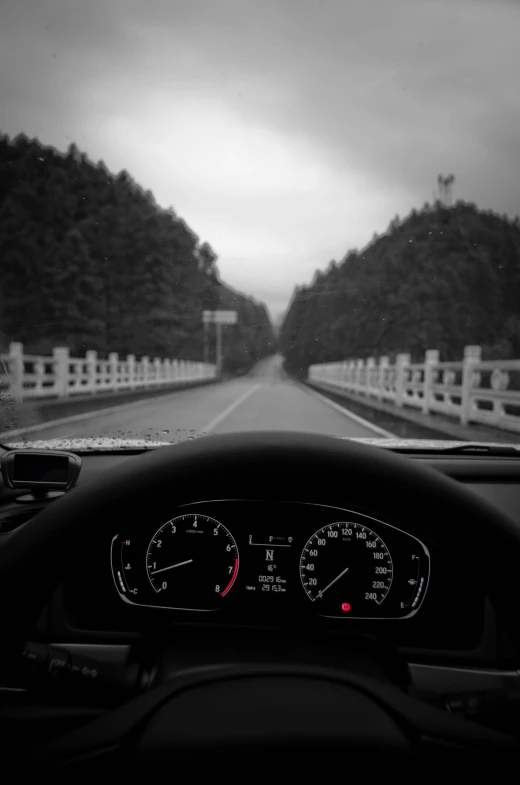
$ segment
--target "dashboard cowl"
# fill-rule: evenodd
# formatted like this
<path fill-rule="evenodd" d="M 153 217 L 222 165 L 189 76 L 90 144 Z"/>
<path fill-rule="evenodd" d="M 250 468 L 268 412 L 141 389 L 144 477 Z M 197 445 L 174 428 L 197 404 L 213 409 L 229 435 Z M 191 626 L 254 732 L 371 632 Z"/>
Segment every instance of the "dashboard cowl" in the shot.
<path fill-rule="evenodd" d="M 41 604 L 62 579 L 64 569 L 79 546 L 92 542 L 124 517 L 145 519 L 152 513 L 162 520 L 169 520 L 172 507 L 199 499 L 201 484 L 207 498 L 233 498 L 237 495 L 248 498 L 290 499 L 344 506 L 349 495 L 376 504 L 379 510 L 387 510 L 386 520 L 401 519 L 403 529 L 415 530 L 420 519 L 421 530 L 440 543 L 448 534 L 450 549 L 463 548 L 466 560 L 481 568 L 481 560 L 486 559 L 486 570 L 482 575 L 483 586 L 504 611 L 504 620 L 513 642 L 520 644 L 520 633 L 515 623 L 520 591 L 513 577 L 517 570 L 516 556 L 520 545 L 520 534 L 511 520 L 455 482 L 411 460 L 374 447 L 318 435 L 286 432 L 259 432 L 209 436 L 122 460 L 115 468 L 98 476 L 94 494 L 89 486 L 75 488 L 7 538 L 2 547 L 2 584 L 17 587 L 17 605 L 0 607 L 0 623 L 10 632 L 9 640 L 19 652 Z M 20 575 L 31 574 L 31 581 L 20 581 Z M 490 521 L 495 523 L 491 537 Z M 36 597 L 33 586 L 40 586 Z"/>

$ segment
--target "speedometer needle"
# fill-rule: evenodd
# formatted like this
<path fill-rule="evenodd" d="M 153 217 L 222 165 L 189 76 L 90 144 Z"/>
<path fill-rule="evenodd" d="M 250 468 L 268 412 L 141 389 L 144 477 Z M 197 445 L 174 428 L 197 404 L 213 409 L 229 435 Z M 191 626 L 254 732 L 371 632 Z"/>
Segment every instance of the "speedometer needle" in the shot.
<path fill-rule="evenodd" d="M 167 567 L 156 570 L 150 573 L 152 575 L 156 574 L 176 568 L 190 563 L 193 562 L 193 558 Z"/>
<path fill-rule="evenodd" d="M 347 567 L 334 579 L 323 589 L 318 592 L 316 596 L 316 598 L 322 597 L 325 592 L 341 578 L 348 572 L 349 568 Z"/>

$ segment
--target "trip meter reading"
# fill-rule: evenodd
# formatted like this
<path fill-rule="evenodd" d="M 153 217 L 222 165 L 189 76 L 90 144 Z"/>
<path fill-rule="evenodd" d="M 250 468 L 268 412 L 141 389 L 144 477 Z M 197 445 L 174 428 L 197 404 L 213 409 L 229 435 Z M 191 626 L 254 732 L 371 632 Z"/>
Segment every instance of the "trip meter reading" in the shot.
<path fill-rule="evenodd" d="M 283 598 L 289 599 L 290 588 L 293 582 L 294 558 L 293 560 L 294 537 L 280 530 L 273 534 L 261 530 L 248 536 L 248 545 L 245 555 L 245 589 L 251 599 L 257 598 L 261 594 L 264 601 L 267 595 L 277 601 Z"/>
<path fill-rule="evenodd" d="M 206 515 L 188 513 L 175 518 L 162 525 L 151 538 L 146 554 L 146 570 L 150 584 L 156 594 L 160 596 L 160 604 L 171 608 L 201 610 L 214 610 L 220 607 L 223 599 L 231 589 L 237 577 L 239 564 L 239 554 L 235 540 L 227 528 L 217 520 Z"/>
<path fill-rule="evenodd" d="M 385 600 L 392 586 L 393 576 L 393 562 L 388 548 L 379 535 L 366 526 L 356 522 L 334 522 L 320 529 L 310 538 L 304 547 L 300 561 L 300 577 L 308 597 L 319 606 L 321 612 L 334 615 L 349 614 L 359 617 L 378 615 L 377 609 Z"/>

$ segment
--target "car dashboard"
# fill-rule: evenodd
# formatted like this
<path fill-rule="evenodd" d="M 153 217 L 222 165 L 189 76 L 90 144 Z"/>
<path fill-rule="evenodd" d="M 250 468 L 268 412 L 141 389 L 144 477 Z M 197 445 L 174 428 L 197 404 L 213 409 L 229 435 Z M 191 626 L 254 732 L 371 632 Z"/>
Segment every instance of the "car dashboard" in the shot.
<path fill-rule="evenodd" d="M 411 515 L 390 517 L 377 494 L 377 477 L 371 498 L 352 489 L 310 503 L 269 493 L 262 498 L 242 498 L 238 487 L 236 498 L 196 499 L 184 505 L 169 504 L 161 514 L 152 498 L 138 520 L 121 520 L 115 513 L 104 538 L 84 536 L 81 558 L 70 559 L 60 594 L 64 605 L 57 617 L 72 622 L 68 632 L 93 630 L 101 635 L 138 631 L 144 626 L 180 623 L 304 626 L 341 628 L 391 629 L 399 640 L 437 649 L 469 650 L 477 644 L 485 620 L 485 596 L 481 565 L 467 562 L 463 552 L 423 523 L 420 508 Z M 417 453 L 410 456 L 459 481 L 520 522 L 520 462 L 509 458 L 451 457 Z M 113 466 L 132 460 L 132 454 L 83 453 L 83 466 L 79 483 L 95 490 L 96 479 Z M 17 492 L 0 489 L 0 525 L 14 516 L 24 522 L 39 506 L 16 503 Z"/>
<path fill-rule="evenodd" d="M 235 649 L 248 637 L 254 657 L 263 646 L 271 654 L 296 641 L 308 649 L 316 642 L 319 658 L 349 650 L 352 632 L 374 637 L 398 651 L 424 680 L 450 681 L 453 667 L 475 676 L 475 668 L 501 679 L 504 670 L 517 682 L 517 656 L 500 624 L 486 591 L 485 564 L 467 559 L 463 542 L 442 534 L 424 520 L 420 508 L 410 511 L 402 499 L 403 516 L 389 514 L 377 492 L 377 477 L 371 495 L 350 487 L 310 501 L 308 489 L 302 489 L 302 500 L 283 497 L 283 476 L 276 491 L 243 498 L 238 487 L 233 498 L 204 498 L 202 479 L 198 497 L 182 504 L 149 498 L 138 519 L 126 520 L 113 511 L 102 534 L 85 531 L 78 552 L 69 554 L 63 580 L 40 616 L 35 634 L 44 640 L 97 658 L 116 657 L 143 641 L 160 640 L 174 647 L 175 661 L 194 662 L 202 650 Z M 409 455 L 464 484 L 520 522 L 520 462 L 510 458 L 452 457 L 416 453 Z M 111 467 L 134 460 L 132 453 L 84 453 L 79 484 L 95 492 L 97 480 Z M 38 507 L 16 503 L 16 492 L 0 489 L 0 526 L 14 515 L 25 521 Z M 168 487 L 163 491 L 166 500 L 173 495 Z"/>
<path fill-rule="evenodd" d="M 297 630 L 311 634 L 360 632 L 377 635 L 396 645 L 427 654 L 451 651 L 462 656 L 480 647 L 486 620 L 486 604 L 480 564 L 466 562 L 463 551 L 454 542 L 449 547 L 421 524 L 421 515 L 418 509 L 413 530 L 404 530 L 402 520 L 384 519 L 378 505 L 357 499 L 348 507 L 270 499 L 237 499 L 199 501 L 172 507 L 166 521 L 157 515 L 152 504 L 144 521 L 114 521 L 102 542 L 86 538 L 80 559 L 72 561 L 61 590 L 61 635 L 82 637 L 91 629 L 99 640 L 131 633 L 170 632 L 183 625 L 216 630 L 223 636 L 225 628 Z"/>

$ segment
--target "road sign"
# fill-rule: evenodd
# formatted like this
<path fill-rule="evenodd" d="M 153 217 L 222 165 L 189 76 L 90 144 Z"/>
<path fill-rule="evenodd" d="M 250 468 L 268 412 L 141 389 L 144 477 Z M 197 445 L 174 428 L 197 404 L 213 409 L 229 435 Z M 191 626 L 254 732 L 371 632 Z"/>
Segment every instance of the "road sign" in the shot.
<path fill-rule="evenodd" d="M 220 375 L 222 368 L 222 342 L 221 325 L 231 325 L 237 323 L 237 311 L 231 310 L 218 310 L 214 311 L 208 310 L 203 310 L 202 319 L 204 326 L 204 351 L 205 361 L 207 361 L 207 335 L 208 329 L 207 325 L 211 324 L 215 324 L 216 328 L 216 357 L 217 375 Z"/>
<path fill-rule="evenodd" d="M 220 324 L 237 324 L 237 312 L 229 310 L 215 310 L 217 311 L 204 310 L 202 316 L 203 323 L 207 324 L 211 323 Z"/>

